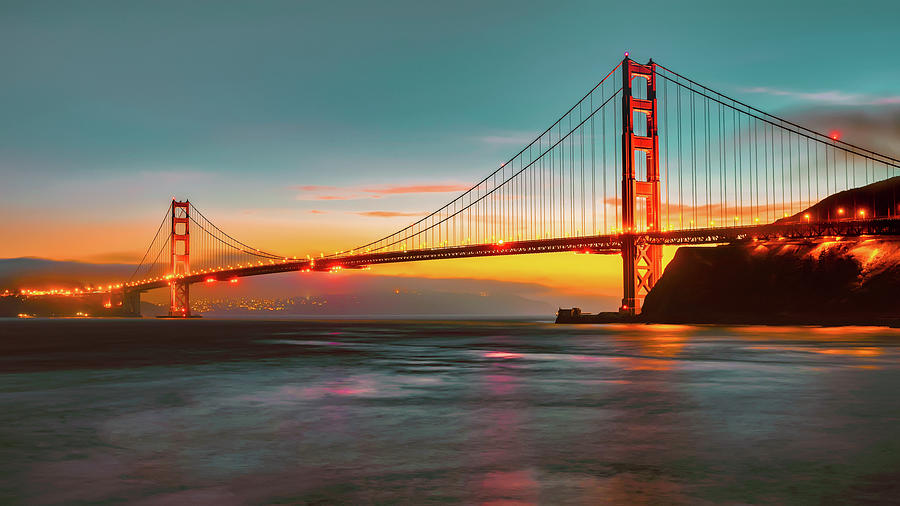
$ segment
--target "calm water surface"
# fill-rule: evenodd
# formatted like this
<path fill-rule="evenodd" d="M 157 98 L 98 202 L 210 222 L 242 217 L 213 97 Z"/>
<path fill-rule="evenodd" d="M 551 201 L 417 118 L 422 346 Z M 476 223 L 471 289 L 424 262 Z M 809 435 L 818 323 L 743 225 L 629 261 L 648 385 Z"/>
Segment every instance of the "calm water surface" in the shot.
<path fill-rule="evenodd" d="M 634 326 L 561 326 L 526 322 L 348 321 L 191 321 L 3 320 L 0 331 L 0 502 L 29 504 L 100 503 L 178 504 L 343 503 L 589 504 L 606 503 L 815 503 L 890 502 L 900 497 L 900 330 L 861 328 Z"/>

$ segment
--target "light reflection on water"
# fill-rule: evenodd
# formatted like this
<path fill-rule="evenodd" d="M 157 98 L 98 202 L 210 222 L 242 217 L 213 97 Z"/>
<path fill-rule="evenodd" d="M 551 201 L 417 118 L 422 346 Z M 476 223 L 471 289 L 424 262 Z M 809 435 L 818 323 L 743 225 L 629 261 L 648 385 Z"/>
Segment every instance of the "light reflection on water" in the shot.
<path fill-rule="evenodd" d="M 513 322 L 287 322 L 28 321 L 0 323 L 0 502 L 53 503 L 86 501 L 209 504 L 427 502 L 499 503 L 634 503 L 892 501 L 900 491 L 900 407 L 897 402 L 898 330 L 861 328 L 658 326 L 559 326 Z"/>

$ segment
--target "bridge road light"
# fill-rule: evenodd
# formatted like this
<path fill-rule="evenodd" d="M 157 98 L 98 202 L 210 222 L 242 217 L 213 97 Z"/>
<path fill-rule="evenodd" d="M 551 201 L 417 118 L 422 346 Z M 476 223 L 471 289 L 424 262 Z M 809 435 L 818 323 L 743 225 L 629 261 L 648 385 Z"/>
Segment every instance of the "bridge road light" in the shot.
<path fill-rule="evenodd" d="M 843 216 L 845 211 L 844 210 L 843 208 L 838 208 L 838 210 L 837 211 L 840 216 Z"/>
<path fill-rule="evenodd" d="M 809 213 L 805 213 L 804 215 L 804 219 L 808 222 L 810 221 L 811 217 Z"/>
<path fill-rule="evenodd" d="M 859 210 L 859 215 L 863 218 L 864 218 L 866 213 L 864 209 L 860 209 L 862 210 Z"/>

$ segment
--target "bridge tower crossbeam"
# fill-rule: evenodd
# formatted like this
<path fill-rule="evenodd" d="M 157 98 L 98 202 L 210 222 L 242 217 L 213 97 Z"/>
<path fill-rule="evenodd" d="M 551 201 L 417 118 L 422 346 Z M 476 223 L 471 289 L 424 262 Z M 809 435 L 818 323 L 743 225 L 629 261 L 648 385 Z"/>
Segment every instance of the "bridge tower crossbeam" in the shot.
<path fill-rule="evenodd" d="M 623 268 L 623 297 L 620 312 L 634 315 L 639 314 L 644 299 L 661 275 L 662 246 L 648 243 L 639 232 L 657 232 L 660 227 L 660 187 L 659 152 L 656 89 L 656 66 L 651 59 L 646 65 L 636 63 L 626 56 L 622 64 L 623 86 L 622 131 L 623 155 L 622 192 L 623 239 L 622 244 Z M 632 84 L 637 77 L 646 81 L 646 98 L 634 98 Z M 646 117 L 646 131 L 644 135 L 635 134 L 635 112 Z M 646 173 L 643 179 L 638 178 L 636 156 L 645 158 Z M 645 206 L 645 223 L 641 224 L 635 212 L 638 207 L 638 199 L 643 199 Z"/>

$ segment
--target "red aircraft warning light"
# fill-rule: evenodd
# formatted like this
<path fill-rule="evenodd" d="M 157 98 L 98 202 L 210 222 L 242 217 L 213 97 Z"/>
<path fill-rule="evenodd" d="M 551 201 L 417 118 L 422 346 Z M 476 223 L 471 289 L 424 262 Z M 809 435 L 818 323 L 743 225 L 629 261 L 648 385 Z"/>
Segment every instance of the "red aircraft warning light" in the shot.
<path fill-rule="evenodd" d="M 840 140 L 841 136 L 841 132 L 837 130 L 832 130 L 829 135 L 831 139 L 836 141 Z"/>

